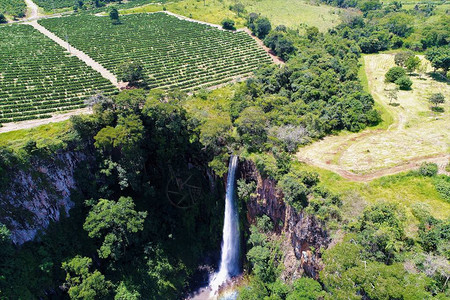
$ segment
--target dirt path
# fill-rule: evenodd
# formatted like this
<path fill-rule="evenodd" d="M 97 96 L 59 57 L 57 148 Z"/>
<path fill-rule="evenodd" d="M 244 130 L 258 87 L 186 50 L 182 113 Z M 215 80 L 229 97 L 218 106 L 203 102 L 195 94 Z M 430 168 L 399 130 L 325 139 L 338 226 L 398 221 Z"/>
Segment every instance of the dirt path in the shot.
<path fill-rule="evenodd" d="M 278 65 L 284 65 L 285 63 L 282 59 L 274 54 L 271 49 L 264 45 L 263 41 L 254 35 L 252 33 L 250 29 L 245 27 L 245 28 L 242 29 L 238 29 L 238 31 L 242 31 L 247 33 L 249 35 L 257 42 L 259 46 L 265 50 L 271 58 L 274 63 Z"/>
<path fill-rule="evenodd" d="M 89 114 L 93 111 L 87 108 L 75 110 L 66 113 L 54 114 L 51 118 L 45 119 L 38 119 L 18 122 L 10 123 L 4 123 L 2 128 L 0 126 L 0 133 L 3 133 L 23 129 L 28 129 L 42 125 L 57 122 L 68 120 L 71 116 L 75 115 L 84 114 Z"/>
<path fill-rule="evenodd" d="M 394 122 L 386 130 L 380 129 L 367 129 L 359 133 L 342 133 L 336 136 L 330 136 L 300 149 L 296 156 L 301 161 L 337 173 L 343 177 L 355 181 L 367 181 L 416 168 L 424 161 L 430 161 L 438 164 L 441 173 L 445 173 L 445 166 L 449 163 L 450 155 L 448 150 L 450 146 L 450 105 L 445 104 L 445 113 L 437 115 L 430 111 L 427 99 L 432 92 L 441 92 L 445 95 L 450 96 L 450 91 L 445 83 L 437 82 L 428 77 L 419 80 L 417 76 L 412 78 L 414 88 L 410 91 L 398 91 L 398 101 L 399 106 L 389 106 L 388 91 L 394 88 L 393 84 L 384 84 L 384 75 L 388 69 L 394 65 L 393 54 L 365 55 L 365 69 L 369 84 L 369 89 L 376 102 L 385 108 L 394 117 Z M 423 60 L 423 56 L 418 56 Z"/>
<path fill-rule="evenodd" d="M 439 173 L 444 174 L 450 175 L 445 169 L 446 165 L 450 162 L 450 154 L 446 154 L 435 156 L 418 157 L 403 164 L 393 167 L 379 170 L 372 173 L 364 174 L 357 174 L 350 171 L 344 169 L 338 166 L 325 163 L 319 160 L 311 160 L 303 157 L 297 154 L 297 158 L 301 161 L 307 164 L 314 165 L 314 166 L 334 172 L 347 179 L 352 181 L 363 182 L 368 182 L 381 177 L 391 175 L 410 170 L 419 168 L 420 165 L 424 162 L 429 162 L 436 163 L 439 168 Z"/>
<path fill-rule="evenodd" d="M 27 6 L 27 20 L 32 20 L 38 18 L 38 14 L 39 8 L 32 0 L 25 0 L 25 2 Z"/>
<path fill-rule="evenodd" d="M 57 36 L 38 23 L 36 20 L 30 22 L 24 23 L 32 26 L 43 34 L 51 39 L 69 52 L 77 57 L 84 62 L 89 66 L 98 72 L 105 78 L 109 80 L 113 85 L 119 88 L 126 86 L 126 84 L 122 82 L 118 82 L 116 76 L 97 62 L 93 60 L 93 59 L 83 52 L 75 48 L 68 43 Z"/>

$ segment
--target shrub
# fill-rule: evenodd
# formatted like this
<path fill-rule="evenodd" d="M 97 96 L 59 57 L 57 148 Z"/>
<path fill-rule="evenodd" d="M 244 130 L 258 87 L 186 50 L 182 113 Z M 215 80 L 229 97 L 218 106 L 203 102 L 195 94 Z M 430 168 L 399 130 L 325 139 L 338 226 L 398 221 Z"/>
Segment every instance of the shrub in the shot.
<path fill-rule="evenodd" d="M 406 71 L 401 67 L 394 67 L 390 69 L 389 70 L 385 76 L 385 81 L 388 82 L 395 82 L 400 78 L 404 76 L 406 76 Z"/>
<path fill-rule="evenodd" d="M 235 27 L 235 22 L 232 20 L 227 18 L 222 21 L 222 25 L 223 29 L 229 30 L 233 30 L 237 29 Z"/>
<path fill-rule="evenodd" d="M 295 208 L 299 209 L 303 208 L 307 206 L 307 198 L 308 190 L 306 186 L 302 183 L 300 179 L 296 177 L 291 174 L 287 174 L 281 179 L 280 186 L 283 191 L 284 196 L 285 200 Z"/>
<path fill-rule="evenodd" d="M 423 176 L 432 177 L 436 175 L 438 171 L 438 167 L 437 164 L 433 163 L 423 162 L 425 163 L 422 163 L 419 169 L 419 174 Z"/>
<path fill-rule="evenodd" d="M 395 82 L 399 87 L 400 90 L 410 90 L 412 85 L 412 82 L 409 78 L 409 77 L 405 75 L 397 79 Z"/>
<path fill-rule="evenodd" d="M 436 107 L 440 104 L 443 104 L 445 102 L 445 98 L 443 94 L 441 93 L 435 93 L 430 96 L 429 101 L 430 102 Z"/>
<path fill-rule="evenodd" d="M 450 202 L 450 176 L 447 176 L 443 175 L 438 177 L 437 177 L 434 182 L 436 189 L 444 199 L 448 202 Z"/>

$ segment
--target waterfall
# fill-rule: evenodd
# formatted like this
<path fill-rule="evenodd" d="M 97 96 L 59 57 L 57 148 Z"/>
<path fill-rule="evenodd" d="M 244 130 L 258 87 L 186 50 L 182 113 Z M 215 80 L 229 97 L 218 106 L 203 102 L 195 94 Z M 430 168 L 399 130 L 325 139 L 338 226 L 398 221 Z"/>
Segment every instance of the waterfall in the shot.
<path fill-rule="evenodd" d="M 235 197 L 235 174 L 238 162 L 238 157 L 233 155 L 230 159 L 227 182 L 225 205 L 225 210 L 223 230 L 223 236 L 221 254 L 221 260 L 219 270 L 212 278 L 210 282 L 210 287 L 214 295 L 221 285 L 234 276 L 238 275 L 240 271 L 239 264 L 240 239 L 239 226 L 239 220 Z"/>

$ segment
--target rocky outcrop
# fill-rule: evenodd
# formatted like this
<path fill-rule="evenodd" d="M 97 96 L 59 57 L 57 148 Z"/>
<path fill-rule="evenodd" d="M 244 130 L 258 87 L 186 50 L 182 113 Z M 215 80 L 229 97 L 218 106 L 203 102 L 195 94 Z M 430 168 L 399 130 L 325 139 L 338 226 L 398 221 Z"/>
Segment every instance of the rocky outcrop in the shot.
<path fill-rule="evenodd" d="M 76 188 L 76 183 L 74 177 L 74 173 L 77 166 L 80 162 L 86 160 L 86 154 L 79 152 L 68 151 L 66 152 L 60 152 L 49 158 L 42 158 L 32 157 L 27 167 L 16 168 L 8 170 L 8 178 L 2 186 L 2 191 L 0 194 L 0 223 L 5 224 L 11 232 L 11 237 L 13 242 L 20 245 L 27 241 L 33 240 L 39 230 L 47 228 L 51 221 L 58 221 L 63 214 L 69 215 L 69 211 L 74 205 L 70 198 L 71 190 Z"/>
<path fill-rule="evenodd" d="M 286 237 L 283 247 L 285 269 L 282 275 L 283 279 L 290 281 L 294 279 L 305 275 L 317 279 L 319 275 L 319 271 L 323 268 L 321 261 L 319 249 L 326 248 L 330 242 L 329 238 L 323 224 L 313 216 L 305 214 L 303 211 L 298 212 L 292 207 L 284 202 L 282 191 L 277 188 L 275 180 L 261 176 L 253 162 L 249 161 L 243 161 L 240 165 L 240 169 L 241 177 L 248 182 L 253 180 L 257 185 L 257 190 L 246 204 L 247 208 L 247 221 L 251 224 L 255 222 L 256 217 L 263 215 L 269 216 L 273 222 L 275 232 Z"/>

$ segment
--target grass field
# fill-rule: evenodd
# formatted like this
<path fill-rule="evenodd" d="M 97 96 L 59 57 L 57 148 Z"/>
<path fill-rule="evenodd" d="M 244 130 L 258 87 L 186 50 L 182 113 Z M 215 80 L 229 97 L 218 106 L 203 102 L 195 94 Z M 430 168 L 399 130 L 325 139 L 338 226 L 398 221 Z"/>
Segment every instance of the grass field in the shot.
<path fill-rule="evenodd" d="M 326 165 L 360 174 L 370 173 L 374 171 L 395 166 L 420 157 L 429 157 L 449 153 L 450 141 L 450 101 L 445 102 L 443 113 L 435 113 L 430 110 L 430 105 L 427 100 L 432 93 L 441 92 L 450 100 L 450 90 L 448 83 L 435 81 L 427 75 L 422 79 L 417 76 L 412 76 L 413 85 L 411 91 L 398 91 L 398 107 L 389 106 L 388 91 L 396 86 L 384 83 L 384 75 L 390 67 L 394 66 L 393 54 L 365 55 L 365 68 L 368 80 L 368 86 L 372 95 L 378 104 L 386 109 L 385 115 L 391 115 L 394 119 L 388 127 L 384 126 L 377 129 L 369 129 L 359 133 L 342 133 L 337 136 L 331 136 L 300 149 L 298 156 L 303 159 L 317 162 L 317 165 Z"/>
<path fill-rule="evenodd" d="M 324 5 L 313 5 L 304 0 L 280 0 L 276 1 L 266 0 L 243 0 L 239 2 L 246 6 L 246 13 L 239 17 L 235 12 L 229 10 L 230 6 L 236 3 L 236 1 L 227 0 L 219 1 L 216 0 L 212 1 L 185 0 L 177 2 L 170 2 L 163 5 L 156 5 L 152 4 L 120 11 L 124 14 L 160 11 L 164 8 L 172 12 L 195 19 L 215 24 L 221 24 L 222 20 L 229 17 L 235 21 L 237 28 L 245 27 L 245 18 L 248 13 L 255 12 L 268 17 L 274 26 L 282 24 L 295 29 L 302 29 L 305 25 L 318 27 L 322 32 L 339 24 L 340 19 L 339 14 L 340 9 Z"/>
<path fill-rule="evenodd" d="M 0 147 L 10 149 L 14 151 L 20 151 L 26 144 L 29 140 L 35 141 L 38 148 L 45 147 L 55 147 L 55 149 L 63 148 L 66 140 L 73 138 L 73 133 L 71 130 L 71 124 L 69 120 L 67 121 L 47 124 L 30 129 L 25 129 L 7 132 L 5 133 L 0 133 Z"/>
<path fill-rule="evenodd" d="M 148 78 L 150 87 L 190 89 L 202 86 L 207 86 L 221 84 L 239 76 L 246 76 L 262 65 L 272 62 L 269 56 L 247 33 L 224 31 L 207 25 L 181 20 L 163 13 L 141 14 L 122 16 L 120 25 L 112 25 L 109 18 L 88 15 L 40 20 L 39 23 L 62 38 L 66 32 L 70 32 L 69 40 L 72 45 L 87 54 L 115 74 L 120 77 L 120 65 L 125 62 L 130 61 L 140 62 L 144 67 L 144 71 Z"/>
<path fill-rule="evenodd" d="M 51 113 L 83 107 L 86 98 L 100 91 L 109 94 L 117 92 L 113 85 L 77 58 L 64 51 L 61 47 L 28 25 L 0 26 L 0 123 L 50 117 Z"/>

